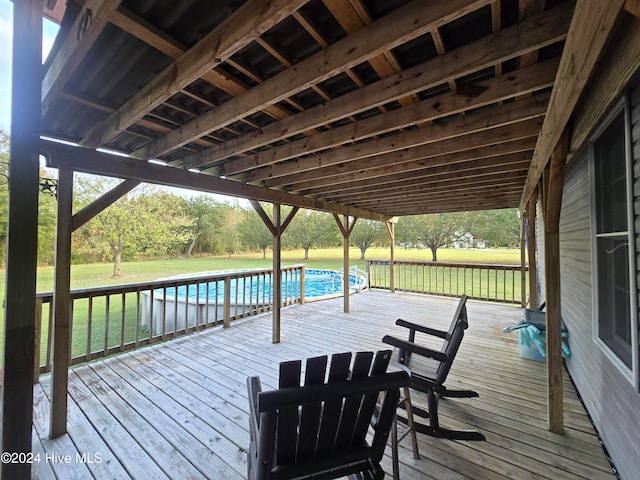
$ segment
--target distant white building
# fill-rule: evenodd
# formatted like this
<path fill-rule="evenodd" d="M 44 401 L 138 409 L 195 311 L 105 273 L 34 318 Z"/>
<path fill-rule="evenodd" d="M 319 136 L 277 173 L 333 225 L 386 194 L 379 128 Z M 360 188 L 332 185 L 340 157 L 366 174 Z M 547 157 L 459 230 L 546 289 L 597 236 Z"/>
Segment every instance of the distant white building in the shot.
<path fill-rule="evenodd" d="M 451 244 L 453 248 L 461 249 L 465 249 L 472 248 L 474 244 L 475 237 L 470 233 L 468 232 L 456 238 L 458 239 Z"/>

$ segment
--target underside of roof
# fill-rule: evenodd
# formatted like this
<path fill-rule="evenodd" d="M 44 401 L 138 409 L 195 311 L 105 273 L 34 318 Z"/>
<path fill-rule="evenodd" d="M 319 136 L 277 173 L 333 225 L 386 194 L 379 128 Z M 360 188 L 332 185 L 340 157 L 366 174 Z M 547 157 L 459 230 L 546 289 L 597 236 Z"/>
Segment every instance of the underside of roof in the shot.
<path fill-rule="evenodd" d="M 87 154 L 84 170 L 126 177 L 125 171 L 135 171 L 137 180 L 153 179 L 157 169 L 173 172 L 187 184 L 238 196 L 378 218 L 428 213 L 518 207 L 556 76 L 573 11 L 573 3 L 560 0 L 259 0 L 87 0 L 79 4 L 69 1 L 53 51 L 45 66 L 42 96 L 42 135 L 78 143 Z M 93 153 L 99 148 L 129 155 L 125 169 L 122 158 Z"/>

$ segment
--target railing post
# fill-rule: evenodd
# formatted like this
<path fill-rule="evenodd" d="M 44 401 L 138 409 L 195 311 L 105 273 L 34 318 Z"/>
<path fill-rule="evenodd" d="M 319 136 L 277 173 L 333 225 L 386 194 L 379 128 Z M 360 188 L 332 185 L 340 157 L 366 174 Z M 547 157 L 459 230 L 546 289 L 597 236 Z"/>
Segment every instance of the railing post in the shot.
<path fill-rule="evenodd" d="M 40 297 L 36 298 L 35 315 L 34 347 L 34 369 L 33 384 L 39 384 L 40 368 L 40 348 L 41 342 L 42 320 L 43 301 Z"/>
<path fill-rule="evenodd" d="M 305 284 L 305 268 L 303 265 L 300 269 L 300 304 L 304 304 L 305 302 L 305 290 L 304 292 Z"/>
<path fill-rule="evenodd" d="M 223 307 L 224 311 L 223 318 L 223 328 L 229 328 L 231 320 L 231 310 L 230 306 L 231 298 L 231 278 L 227 276 L 224 280 L 224 294 Z"/>

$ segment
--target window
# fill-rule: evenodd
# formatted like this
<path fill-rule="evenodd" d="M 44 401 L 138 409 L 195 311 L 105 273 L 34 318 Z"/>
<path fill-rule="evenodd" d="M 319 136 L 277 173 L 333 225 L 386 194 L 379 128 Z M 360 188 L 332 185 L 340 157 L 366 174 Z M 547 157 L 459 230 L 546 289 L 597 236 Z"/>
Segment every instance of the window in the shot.
<path fill-rule="evenodd" d="M 634 339 L 638 333 L 633 331 L 636 320 L 634 291 L 635 287 L 633 261 L 634 257 L 631 188 L 631 166 L 628 136 L 630 132 L 627 108 L 622 106 L 598 134 L 592 143 L 594 204 L 594 217 L 593 221 L 594 233 L 593 245 L 594 257 L 594 296 L 596 324 L 594 333 L 605 349 L 629 374 L 633 372 L 634 358 Z"/>

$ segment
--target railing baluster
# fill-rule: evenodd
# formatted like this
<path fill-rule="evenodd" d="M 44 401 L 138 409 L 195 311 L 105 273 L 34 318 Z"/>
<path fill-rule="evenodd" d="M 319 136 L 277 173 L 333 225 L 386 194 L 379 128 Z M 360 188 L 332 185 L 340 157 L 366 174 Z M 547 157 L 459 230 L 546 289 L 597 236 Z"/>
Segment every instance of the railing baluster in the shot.
<path fill-rule="evenodd" d="M 105 329 L 104 348 L 104 352 L 108 352 L 108 340 L 109 336 L 110 310 L 110 295 L 105 296 Z"/>
<path fill-rule="evenodd" d="M 230 313 L 231 302 L 227 301 L 221 307 L 222 297 L 219 289 L 227 282 L 226 295 L 232 296 L 231 279 L 236 282 L 235 300 L 238 307 L 242 303 L 242 309 L 238 308 L 233 318 L 255 314 L 272 309 L 266 283 L 271 270 L 264 270 L 219 274 L 187 279 L 166 280 L 109 287 L 100 287 L 72 290 L 71 297 L 70 341 L 76 340 L 76 346 L 71 353 L 70 365 L 84 362 L 119 351 L 125 351 L 145 344 L 149 344 L 223 322 L 218 313 L 219 308 L 227 310 L 228 326 L 232 317 Z M 287 305 L 304 301 L 304 280 L 303 265 L 283 268 L 285 283 L 283 291 Z M 52 327 L 54 313 L 51 308 L 52 296 L 50 292 L 38 293 L 36 300 L 42 303 L 42 313 L 46 302 L 48 312 L 46 330 L 46 340 L 46 359 L 41 369 L 44 373 L 51 370 Z M 74 310 L 85 312 L 85 303 L 76 308 L 76 301 L 86 302 L 87 313 L 73 329 Z M 112 309 L 111 298 L 116 295 L 120 296 L 118 303 L 119 315 Z M 189 299 L 190 288 L 196 288 L 195 303 L 196 313 L 192 311 L 193 298 Z M 182 285 L 185 289 L 185 300 L 179 299 L 177 289 Z M 41 312 L 41 338 L 45 333 L 45 320 Z M 103 339 L 93 333 L 95 329 L 103 331 Z M 143 321 L 149 331 L 141 336 Z M 170 292 L 173 292 L 173 308 L 166 303 L 171 300 Z M 119 329 L 112 321 L 120 317 Z M 207 286 L 205 294 L 199 291 L 202 285 Z M 103 313 L 96 316 L 95 308 L 102 309 Z M 184 313 L 184 328 L 179 315 Z M 203 298 L 205 311 L 200 311 Z M 78 342 L 78 338 L 86 340 L 86 344 Z M 179 301 L 185 301 L 184 306 L 178 306 Z M 130 303 L 135 301 L 135 309 Z"/>
<path fill-rule="evenodd" d="M 125 294 L 124 291 L 121 295 L 121 305 L 122 309 L 121 316 L 121 331 L 120 352 L 124 351 L 125 339 L 125 333 L 126 311 L 126 303 Z"/>
<path fill-rule="evenodd" d="M 515 272 L 520 272 L 520 266 L 499 265 L 461 264 L 406 261 L 395 260 L 394 265 L 397 275 L 396 290 L 441 295 L 458 295 L 465 294 L 472 298 L 514 303 L 519 296 L 515 292 L 516 285 Z M 370 288 L 389 288 L 388 280 L 390 271 L 390 262 L 381 260 L 367 260 L 367 267 Z M 509 284 L 508 275 L 511 276 L 510 288 L 512 292 L 508 292 Z M 502 290 L 499 288 L 502 281 Z"/>
<path fill-rule="evenodd" d="M 135 330 L 135 337 L 134 346 L 137 348 L 139 345 L 139 336 L 141 325 L 141 296 L 139 288 L 135 293 L 136 295 L 136 307 Z"/>
<path fill-rule="evenodd" d="M 35 320 L 34 343 L 34 368 L 33 383 L 35 384 L 39 383 L 40 369 L 40 356 L 41 344 L 42 322 L 42 318 L 43 302 L 42 298 L 36 298 L 35 307 Z"/>
<path fill-rule="evenodd" d="M 88 319 L 87 334 L 86 357 L 87 362 L 91 359 L 92 341 L 93 305 L 93 296 L 88 297 Z"/>

